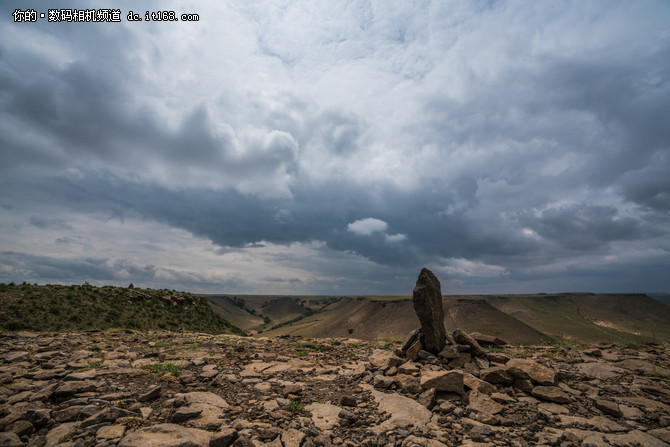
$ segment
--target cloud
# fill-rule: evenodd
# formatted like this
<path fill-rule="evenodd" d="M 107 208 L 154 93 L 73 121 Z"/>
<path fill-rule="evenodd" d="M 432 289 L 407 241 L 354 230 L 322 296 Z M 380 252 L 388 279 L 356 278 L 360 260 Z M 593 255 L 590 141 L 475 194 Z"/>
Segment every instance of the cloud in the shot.
<path fill-rule="evenodd" d="M 31 216 L 29 222 L 30 225 L 43 229 L 52 228 L 63 230 L 70 230 L 73 228 L 63 219 L 57 218 L 53 218 L 46 216 Z"/>
<path fill-rule="evenodd" d="M 371 218 L 366 218 L 364 219 L 360 219 L 348 224 L 347 230 L 355 234 L 361 236 L 370 236 L 375 233 L 383 233 L 385 240 L 389 242 L 398 242 L 406 240 L 408 235 L 399 233 L 389 235 L 386 232 L 388 224 L 382 220 Z"/>
<path fill-rule="evenodd" d="M 398 233 L 396 234 L 390 235 L 386 235 L 386 240 L 390 242 L 399 242 L 403 241 L 407 239 L 407 234 Z"/>
<path fill-rule="evenodd" d="M 382 220 L 377 219 L 373 218 L 363 218 L 365 219 L 360 219 L 348 224 L 347 230 L 361 236 L 369 236 L 376 232 L 385 232 L 388 226 L 388 224 Z"/>
<path fill-rule="evenodd" d="M 133 275 L 152 283 L 219 291 L 226 287 L 255 291 L 347 289 L 349 293 L 407 291 L 421 266 L 432 266 L 462 290 L 516 290 L 553 288 L 604 289 L 615 283 L 630 290 L 670 287 L 668 282 L 640 272 L 639 266 L 666 265 L 670 258 L 669 171 L 670 47 L 666 31 L 670 10 L 664 2 L 641 5 L 501 2 L 487 4 L 412 2 L 401 5 L 353 0 L 325 6 L 311 2 L 198 5 L 191 11 L 209 19 L 167 27 L 163 23 L 79 24 L 14 24 L 9 9 L 0 15 L 0 233 L 1 250 L 12 254 L 4 262 L 4 278 L 48 280 L 62 273 L 63 278 L 124 281 Z M 267 279 L 246 278 L 240 264 Z M 622 280 L 626 268 L 641 280 Z"/>

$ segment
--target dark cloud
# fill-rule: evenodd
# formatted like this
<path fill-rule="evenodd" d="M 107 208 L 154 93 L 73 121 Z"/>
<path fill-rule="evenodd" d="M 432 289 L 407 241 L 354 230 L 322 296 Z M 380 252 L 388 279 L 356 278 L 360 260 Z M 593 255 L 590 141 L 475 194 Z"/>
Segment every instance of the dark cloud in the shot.
<path fill-rule="evenodd" d="M 308 21 L 300 5 L 285 9 L 223 6 L 208 22 L 165 28 L 158 24 L 12 24 L 7 13 L 0 16 L 0 170 L 3 277 L 21 276 L 37 281 L 80 280 L 182 284 L 183 288 L 216 291 L 217 286 L 255 290 L 236 268 L 240 258 L 257 258 L 269 271 L 257 276 L 268 284 L 311 290 L 401 291 L 419 267 L 429 265 L 465 289 L 608 289 L 615 284 L 626 290 L 670 287 L 654 277 L 670 258 L 667 226 L 670 212 L 670 46 L 664 28 L 670 13 L 665 4 L 647 4 L 633 11 L 621 3 L 604 11 L 601 5 L 529 6 L 503 3 L 486 6 L 413 7 L 406 11 L 345 4 L 331 22 L 321 22 L 333 12 L 316 11 Z M 117 234 L 101 236 L 106 220 L 181 230 L 212 243 L 211 252 L 226 262 L 206 274 L 188 266 L 187 257 L 157 263 L 159 249 L 176 253 L 183 247 L 170 241 L 127 240 Z M 125 252 L 92 254 L 112 237 Z M 97 228 L 87 227 L 83 216 L 96 216 Z M 58 248 L 38 248 L 40 235 Z"/>
<path fill-rule="evenodd" d="M 670 177 L 667 172 L 670 172 L 670 156 L 667 151 L 662 155 L 652 159 L 652 164 L 641 169 L 633 170 L 629 171 L 623 176 L 619 185 L 625 198 L 629 201 L 641 206 L 642 208 L 655 211 L 666 216 L 670 208 Z"/>
<path fill-rule="evenodd" d="M 49 228 L 56 229 L 67 230 L 71 230 L 72 228 L 65 220 L 58 218 L 53 218 L 46 216 L 31 216 L 30 219 L 29 224 L 38 228 L 45 229 Z"/>
<path fill-rule="evenodd" d="M 650 235 L 640 220 L 632 217 L 620 217 L 615 207 L 597 206 L 581 204 L 564 207 L 544 209 L 538 218 L 526 217 L 522 220 L 539 235 L 570 249 L 588 251 L 598 248 L 610 242 L 628 240 L 637 240 L 659 235 L 660 234 L 652 230 Z"/>
<path fill-rule="evenodd" d="M 154 277 L 155 271 L 152 266 L 138 266 L 128 261 L 118 261 L 111 263 L 109 259 L 103 258 L 86 258 L 77 260 L 61 259 L 54 257 L 29 254 L 9 251 L 4 251 L 2 255 L 5 263 L 12 266 L 8 276 L 17 276 L 29 282 L 69 282 L 80 283 L 86 281 L 118 281 L 128 274 L 137 275 L 132 276 L 145 281 Z"/>

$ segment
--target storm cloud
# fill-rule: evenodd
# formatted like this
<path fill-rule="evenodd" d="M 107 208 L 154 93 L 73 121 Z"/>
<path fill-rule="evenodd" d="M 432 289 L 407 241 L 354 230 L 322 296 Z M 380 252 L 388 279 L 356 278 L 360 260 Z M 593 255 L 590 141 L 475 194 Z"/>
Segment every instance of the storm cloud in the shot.
<path fill-rule="evenodd" d="M 323 294 L 408 293 L 421 266 L 433 268 L 449 293 L 541 292 L 546 291 L 645 292 L 669 291 L 670 229 L 670 6 L 665 2 L 400 2 L 267 2 L 190 5 L 169 2 L 160 8 L 199 14 L 199 22 L 127 22 L 124 16 L 137 4 L 121 3 L 122 23 L 13 23 L 12 12 L 18 8 L 46 12 L 50 3 L 25 1 L 2 4 L 0 23 L 0 281 L 120 284 L 210 292 Z"/>

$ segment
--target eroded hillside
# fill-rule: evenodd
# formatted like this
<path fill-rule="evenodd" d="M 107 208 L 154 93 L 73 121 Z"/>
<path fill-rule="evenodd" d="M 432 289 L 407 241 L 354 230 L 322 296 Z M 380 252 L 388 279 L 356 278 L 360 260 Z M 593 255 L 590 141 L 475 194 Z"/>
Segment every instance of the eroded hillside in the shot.
<path fill-rule="evenodd" d="M 546 343 L 556 340 L 574 340 L 586 342 L 609 342 L 623 344 L 670 341 L 670 307 L 641 294 L 562 294 L 554 295 L 539 294 L 529 295 L 445 296 L 443 302 L 445 327 L 452 331 L 457 328 L 494 335 L 514 344 L 531 344 Z M 402 339 L 419 325 L 410 297 L 322 297 L 236 296 L 237 304 L 208 296 L 213 308 L 232 323 L 256 334 L 269 335 L 297 335 L 309 337 L 352 337 L 369 340 L 380 339 Z"/>

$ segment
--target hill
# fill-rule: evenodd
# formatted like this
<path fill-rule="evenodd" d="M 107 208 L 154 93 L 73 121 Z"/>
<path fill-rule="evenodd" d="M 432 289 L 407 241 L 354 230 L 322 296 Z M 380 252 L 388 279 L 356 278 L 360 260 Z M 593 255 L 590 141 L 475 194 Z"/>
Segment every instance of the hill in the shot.
<path fill-rule="evenodd" d="M 0 330 L 65 331 L 115 328 L 145 330 L 174 330 L 200 332 L 216 334 L 245 334 L 241 330 L 214 313 L 206 300 L 190 293 L 162 290 L 111 287 L 113 286 L 97 287 L 86 285 L 74 285 L 70 286 L 54 285 L 37 286 L 24 283 L 20 285 L 8 284 L 0 284 Z"/>
<path fill-rule="evenodd" d="M 664 293 L 647 293 L 646 295 L 660 302 L 669 306 L 670 306 L 670 294 Z"/>
<path fill-rule="evenodd" d="M 459 328 L 466 331 L 493 335 L 515 344 L 542 344 L 558 339 L 570 339 L 585 342 L 598 342 L 602 341 L 629 344 L 670 341 L 670 307 L 641 294 L 610 294 L 569 293 L 563 294 L 460 296 L 444 296 L 445 327 L 450 331 Z M 223 296 L 207 296 L 215 311 L 238 326 L 253 333 L 271 336 L 282 335 L 299 335 L 309 337 L 347 337 L 370 340 L 379 339 L 402 339 L 419 325 L 409 296 L 320 297 L 244 296 L 229 297 Z"/>
<path fill-rule="evenodd" d="M 552 295 L 519 295 L 489 296 L 485 297 L 487 302 L 501 311 L 552 337 L 590 341 L 603 341 L 626 344 L 652 341 L 661 342 L 670 340 L 670 308 L 642 294 L 610 294 L 567 293 Z"/>
<path fill-rule="evenodd" d="M 260 295 L 200 295 L 208 301 L 217 314 L 244 330 L 254 333 L 278 326 L 282 326 L 302 319 L 315 313 L 323 311 L 328 305 L 341 300 L 345 297 L 317 296 L 302 296 Z"/>
<path fill-rule="evenodd" d="M 298 335 L 310 337 L 348 337 L 364 339 L 386 339 L 403 340 L 407 334 L 420 325 L 415 313 L 411 299 L 394 300 L 364 297 L 344 299 L 325 307 L 321 312 L 292 323 L 263 332 L 263 335 Z M 445 327 L 449 332 L 458 328 L 471 332 L 479 332 L 504 337 L 508 342 L 528 344 L 549 342 L 551 338 L 493 307 L 481 299 L 464 299 L 447 297 L 444 301 Z"/>
<path fill-rule="evenodd" d="M 538 328 L 533 327 L 509 314 L 493 306 L 484 299 L 477 297 L 446 297 L 444 300 L 445 326 L 449 332 L 459 328 L 468 332 L 476 332 L 499 337 L 512 344 L 542 344 L 552 342 L 552 337 Z"/>
<path fill-rule="evenodd" d="M 245 331 L 264 325 L 264 319 L 251 313 L 249 309 L 244 308 L 244 302 L 237 301 L 237 297 L 231 297 L 224 295 L 200 295 L 207 300 L 215 313 L 235 326 L 240 328 Z"/>

